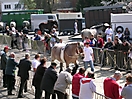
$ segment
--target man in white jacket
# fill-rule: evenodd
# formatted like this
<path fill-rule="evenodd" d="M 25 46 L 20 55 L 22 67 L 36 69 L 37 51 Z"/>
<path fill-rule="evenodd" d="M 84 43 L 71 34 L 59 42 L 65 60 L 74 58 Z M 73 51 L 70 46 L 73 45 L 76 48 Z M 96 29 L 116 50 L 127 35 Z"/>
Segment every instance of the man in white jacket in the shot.
<path fill-rule="evenodd" d="M 54 90 L 57 95 L 58 99 L 65 99 L 66 90 L 68 87 L 72 82 L 72 78 L 71 73 L 72 69 L 68 67 L 65 71 L 62 71 L 59 75 L 54 87 Z"/>
<path fill-rule="evenodd" d="M 80 88 L 79 99 L 93 99 L 94 97 L 94 92 L 96 92 L 96 87 L 93 81 L 94 77 L 94 73 L 92 72 L 88 72 L 87 77 L 89 78 L 82 78 L 80 81 L 80 85 L 81 83 Z"/>

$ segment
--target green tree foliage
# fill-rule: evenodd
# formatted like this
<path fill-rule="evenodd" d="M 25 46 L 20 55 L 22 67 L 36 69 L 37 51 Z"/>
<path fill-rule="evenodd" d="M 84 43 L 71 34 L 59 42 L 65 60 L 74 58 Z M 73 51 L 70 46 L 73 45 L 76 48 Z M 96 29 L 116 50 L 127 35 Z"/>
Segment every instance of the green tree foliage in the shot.
<path fill-rule="evenodd" d="M 84 9 L 82 8 L 93 6 L 98 6 L 102 4 L 100 4 L 101 0 L 78 0 L 77 5 L 76 7 L 77 11 L 82 11 Z"/>
<path fill-rule="evenodd" d="M 36 2 L 35 4 L 34 0 L 20 0 L 20 3 L 24 4 L 24 8 L 29 9 L 35 9 L 36 7 Z M 38 1 L 39 1 L 40 0 L 38 0 Z"/>

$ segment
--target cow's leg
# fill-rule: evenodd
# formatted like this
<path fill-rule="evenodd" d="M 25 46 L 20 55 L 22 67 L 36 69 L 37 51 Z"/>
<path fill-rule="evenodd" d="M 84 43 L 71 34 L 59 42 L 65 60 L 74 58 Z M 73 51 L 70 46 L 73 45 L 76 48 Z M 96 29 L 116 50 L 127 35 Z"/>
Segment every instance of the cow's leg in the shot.
<path fill-rule="evenodd" d="M 60 63 L 60 69 L 59 74 L 62 70 L 63 72 L 63 63 Z"/>
<path fill-rule="evenodd" d="M 76 73 L 79 66 L 75 61 L 75 67 L 72 69 L 72 73 L 70 74 L 74 75 Z"/>

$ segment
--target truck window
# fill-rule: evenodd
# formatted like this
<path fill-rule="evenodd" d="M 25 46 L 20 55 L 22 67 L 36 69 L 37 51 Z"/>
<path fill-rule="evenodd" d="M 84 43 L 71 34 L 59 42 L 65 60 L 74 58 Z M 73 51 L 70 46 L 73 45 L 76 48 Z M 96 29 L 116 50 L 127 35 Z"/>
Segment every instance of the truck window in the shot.
<path fill-rule="evenodd" d="M 53 19 L 53 16 L 48 16 L 48 19 Z"/>

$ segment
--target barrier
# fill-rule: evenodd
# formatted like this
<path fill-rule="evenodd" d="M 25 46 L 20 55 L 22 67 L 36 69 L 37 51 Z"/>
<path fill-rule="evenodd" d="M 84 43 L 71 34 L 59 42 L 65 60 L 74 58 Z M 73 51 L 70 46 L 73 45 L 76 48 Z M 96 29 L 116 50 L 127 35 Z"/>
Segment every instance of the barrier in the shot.
<path fill-rule="evenodd" d="M 100 48 L 93 47 L 94 55 L 94 60 L 95 58 L 94 63 L 95 64 L 96 64 L 100 66 L 101 66 L 101 68 L 105 66 L 110 66 L 114 68 L 115 67 L 123 70 L 127 70 L 132 69 L 131 64 L 131 59 L 128 57 L 129 53 L 127 52 L 113 50 L 107 49 L 103 49 L 103 50 Z"/>
<path fill-rule="evenodd" d="M 112 99 L 108 97 L 107 97 L 102 94 L 95 92 L 94 93 L 94 99 Z"/>

